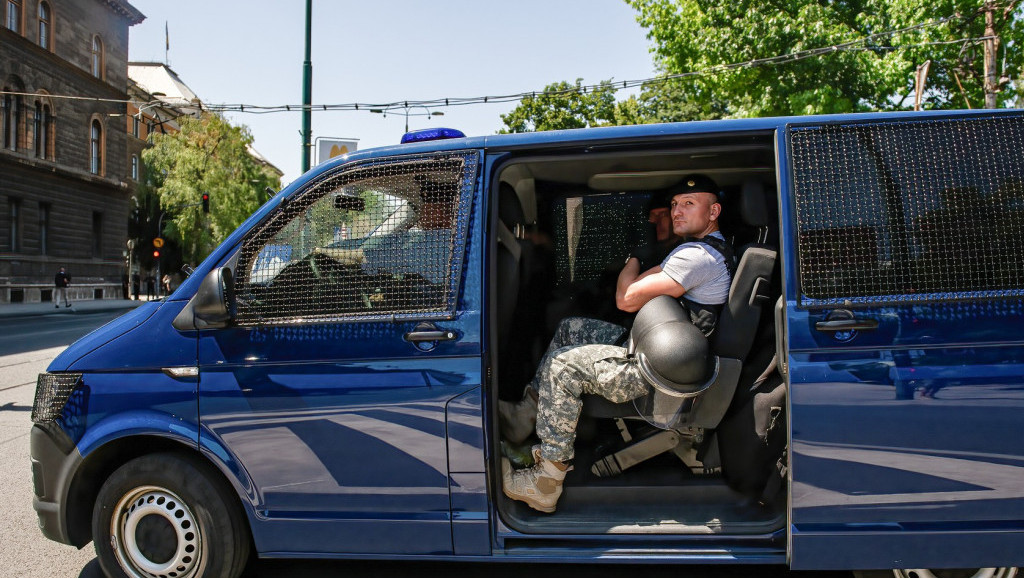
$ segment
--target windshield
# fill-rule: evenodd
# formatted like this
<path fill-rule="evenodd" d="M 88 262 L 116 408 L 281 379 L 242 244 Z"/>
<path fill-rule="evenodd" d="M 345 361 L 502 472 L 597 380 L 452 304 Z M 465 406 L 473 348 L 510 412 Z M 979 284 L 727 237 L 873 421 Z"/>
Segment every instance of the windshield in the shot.
<path fill-rule="evenodd" d="M 363 181 L 348 184 L 324 196 L 309 207 L 301 218 L 294 219 L 279 231 L 261 250 L 253 262 L 250 278 L 255 284 L 269 284 L 290 263 L 306 259 L 317 249 L 351 250 L 357 252 L 378 245 L 382 239 L 408 227 L 416 215 L 415 207 L 409 200 L 384 192 L 372 182 Z M 360 257 L 352 254 L 353 260 Z"/>

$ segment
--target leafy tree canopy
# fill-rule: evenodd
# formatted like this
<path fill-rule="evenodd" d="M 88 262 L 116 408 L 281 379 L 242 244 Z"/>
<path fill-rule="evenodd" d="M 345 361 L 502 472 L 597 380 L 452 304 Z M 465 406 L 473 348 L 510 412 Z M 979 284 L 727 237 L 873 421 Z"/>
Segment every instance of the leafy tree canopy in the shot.
<path fill-rule="evenodd" d="M 522 99 L 519 105 L 508 114 L 500 116 L 506 127 L 499 132 L 511 133 L 593 127 L 614 124 L 616 113 L 615 91 L 610 87 L 609 81 L 602 82 L 599 89 L 586 91 L 582 84 L 582 79 L 576 79 L 575 84 L 564 81 L 548 85 L 543 92 Z"/>
<path fill-rule="evenodd" d="M 180 132 L 154 135 L 152 145 L 142 153 L 146 168 L 146 189 L 156 195 L 165 214 L 162 234 L 180 247 L 184 261 L 196 264 L 203 259 L 267 199 L 265 191 L 269 186 L 275 190 L 280 188 L 279 176 L 250 153 L 248 148 L 253 139 L 247 128 L 233 126 L 219 114 L 205 114 L 200 118 L 185 117 L 180 120 Z M 210 195 L 210 213 L 203 213 L 201 202 L 203 192 Z"/>
<path fill-rule="evenodd" d="M 921 106 L 926 109 L 978 108 L 985 106 L 983 42 L 986 32 L 984 7 L 992 7 L 992 28 L 998 39 L 996 55 L 997 105 L 1012 104 L 1024 95 L 1019 80 L 1024 62 L 1024 26 L 1018 0 L 849 0 L 835 2 L 819 0 L 624 0 L 637 11 L 637 20 L 647 31 L 658 67 L 666 76 L 644 86 L 639 96 L 615 103 L 613 83 L 605 80 L 596 91 L 583 92 L 582 81 L 551 83 L 543 93 L 524 99 L 510 114 L 501 116 L 507 132 L 740 117 L 797 115 L 907 109 L 914 105 L 916 69 L 926 62 L 930 63 Z"/>
<path fill-rule="evenodd" d="M 626 0 L 638 13 L 638 21 L 647 30 L 659 68 L 670 74 L 700 73 L 687 78 L 703 104 L 714 94 L 729 116 L 762 116 L 902 109 L 913 106 L 915 68 L 931 60 L 923 108 L 978 108 L 984 105 L 982 38 L 985 34 L 984 2 L 977 0 L 847 0 L 833 3 L 816 0 L 787 0 L 720 2 L 705 0 Z M 1022 63 L 1019 0 L 992 1 L 994 31 L 1000 38 L 997 76 L 1019 77 Z M 723 66 L 835 46 L 839 48 L 814 56 L 723 70 Z M 999 104 L 1014 100 L 1018 87 L 1004 83 L 998 97 Z"/>

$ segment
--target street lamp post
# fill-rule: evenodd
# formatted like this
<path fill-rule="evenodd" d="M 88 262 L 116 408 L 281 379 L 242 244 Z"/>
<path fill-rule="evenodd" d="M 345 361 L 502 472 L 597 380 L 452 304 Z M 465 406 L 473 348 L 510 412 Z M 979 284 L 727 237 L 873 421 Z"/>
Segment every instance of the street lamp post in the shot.
<path fill-rule="evenodd" d="M 429 117 L 440 116 L 444 116 L 444 112 L 440 111 L 431 111 L 428 107 L 421 105 L 414 105 L 410 106 L 387 108 L 370 109 L 371 113 L 381 114 L 385 116 L 390 112 L 397 111 L 401 112 L 405 118 L 405 133 L 409 133 L 409 116 L 425 116 Z M 410 110 L 414 108 L 420 108 L 424 109 L 424 113 L 414 113 Z"/>
<path fill-rule="evenodd" d="M 130 300 L 132 296 L 131 293 L 134 286 L 133 283 L 133 268 L 134 252 L 136 244 L 136 240 L 133 238 L 129 238 L 126 243 L 128 252 L 127 261 L 127 269 L 128 285 L 127 285 L 125 298 Z"/>
<path fill-rule="evenodd" d="M 311 101 L 312 79 L 311 46 L 311 22 L 312 0 L 306 0 L 305 27 L 305 59 L 303 65 L 303 91 L 302 134 L 302 170 L 304 174 L 310 167 L 311 137 Z"/>

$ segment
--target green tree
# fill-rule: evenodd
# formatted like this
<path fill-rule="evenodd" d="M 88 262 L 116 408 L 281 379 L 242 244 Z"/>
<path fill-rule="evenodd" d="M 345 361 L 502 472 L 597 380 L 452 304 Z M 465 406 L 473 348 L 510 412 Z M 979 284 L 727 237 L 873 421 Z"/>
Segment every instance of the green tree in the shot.
<path fill-rule="evenodd" d="M 583 91 L 582 80 L 578 78 L 574 85 L 564 81 L 549 85 L 543 93 L 525 98 L 509 114 L 500 116 L 506 125 L 499 133 L 510 133 L 619 125 L 628 125 L 713 119 L 725 116 L 724 104 L 718 97 L 704 98 L 690 80 L 680 79 L 650 83 L 642 87 L 640 95 L 632 95 L 622 101 L 615 101 L 615 89 L 611 81 L 603 81 L 596 90 Z"/>
<path fill-rule="evenodd" d="M 721 2 L 706 0 L 626 0 L 638 13 L 637 20 L 647 31 L 658 66 L 668 74 L 698 73 L 682 79 L 692 86 L 692 101 L 702 113 L 718 110 L 730 116 L 759 116 L 827 113 L 908 108 L 913 104 L 915 70 L 922 62 L 931 61 L 924 107 L 935 108 L 979 107 L 984 103 L 982 41 L 986 27 L 982 0 L 848 0 L 834 3 L 817 0 L 785 0 Z M 1020 76 L 1022 33 L 1017 0 L 1002 0 L 993 3 L 994 30 L 1001 40 L 997 60 L 1002 68 L 996 75 Z M 734 64 L 835 46 L 839 48 L 806 58 L 791 58 L 758 65 L 727 67 Z M 997 101 L 1012 102 L 1018 89 L 1011 83 L 1003 85 Z M 913 26 L 949 18 L 944 23 Z"/>
<path fill-rule="evenodd" d="M 514 110 L 500 117 L 506 126 L 498 132 L 513 133 L 593 127 L 615 124 L 616 112 L 615 91 L 611 88 L 610 81 L 604 81 L 597 90 L 585 90 L 582 84 L 582 79 L 577 78 L 574 85 L 564 81 L 548 85 L 542 92 L 523 98 Z"/>
<path fill-rule="evenodd" d="M 638 102 L 640 107 L 640 116 L 645 123 L 658 122 L 682 122 L 696 120 L 708 120 L 722 118 L 727 114 L 724 102 L 714 94 L 702 94 L 699 86 L 690 79 L 673 79 L 664 81 L 649 83 L 643 86 Z"/>
<path fill-rule="evenodd" d="M 269 187 L 275 190 L 281 188 L 278 175 L 248 152 L 253 139 L 247 128 L 233 126 L 220 115 L 207 113 L 198 118 L 184 117 L 180 120 L 180 132 L 154 135 L 151 147 L 142 153 L 146 168 L 146 189 L 156 195 L 165 214 L 162 234 L 180 247 L 183 259 L 194 264 L 199 262 L 259 207 L 266 198 L 265 190 Z M 210 213 L 202 213 L 201 200 L 203 192 L 210 194 Z"/>

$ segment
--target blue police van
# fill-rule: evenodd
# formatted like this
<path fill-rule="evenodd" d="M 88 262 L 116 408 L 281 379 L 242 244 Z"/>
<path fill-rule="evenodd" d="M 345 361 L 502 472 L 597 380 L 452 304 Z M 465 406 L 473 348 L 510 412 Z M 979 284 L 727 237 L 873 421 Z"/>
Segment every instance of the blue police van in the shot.
<path fill-rule="evenodd" d="M 966 111 L 730 120 L 474 137 L 444 129 L 409 133 L 398 146 L 356 152 L 320 165 L 281 191 L 234 232 L 171 296 L 130 312 L 66 348 L 38 379 L 31 436 L 34 506 L 46 537 L 80 547 L 92 541 L 109 576 L 162 577 L 238 576 L 252 557 L 771 564 L 925 577 L 960 568 L 958 575 L 1014 577 L 1024 555 L 1024 112 Z M 614 276 L 634 247 L 650 241 L 648 201 L 692 172 L 707 175 L 721 187 L 722 229 L 739 258 L 731 292 L 709 352 L 707 381 L 617 406 L 585 401 L 574 465 L 556 513 L 543 514 L 502 495 L 501 462 L 530 452 L 502 442 L 496 401 L 518 400 L 558 322 L 571 314 L 624 322 L 614 305 Z"/>

